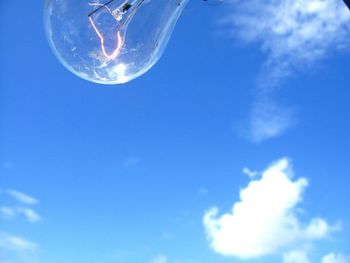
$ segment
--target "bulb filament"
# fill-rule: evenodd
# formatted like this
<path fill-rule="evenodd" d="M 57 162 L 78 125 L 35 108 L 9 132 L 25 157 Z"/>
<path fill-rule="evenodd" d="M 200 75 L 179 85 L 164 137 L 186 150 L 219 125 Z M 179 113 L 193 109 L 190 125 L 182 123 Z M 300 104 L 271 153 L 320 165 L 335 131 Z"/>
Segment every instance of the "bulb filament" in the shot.
<path fill-rule="evenodd" d="M 96 34 L 99 39 L 102 53 L 108 60 L 114 60 L 118 58 L 121 53 L 124 43 L 124 37 L 122 31 L 128 24 L 128 23 L 132 18 L 137 9 L 142 5 L 145 0 L 127 0 L 122 2 L 116 9 L 113 10 L 108 6 L 117 0 L 110 0 L 104 4 L 96 3 L 89 3 L 90 6 L 98 6 L 95 10 L 88 14 L 88 18 L 90 23 Z M 111 52 L 107 52 L 105 42 L 105 38 L 98 28 L 94 20 L 94 15 L 101 11 L 101 10 L 106 9 L 110 15 L 112 15 L 116 21 L 117 25 L 116 36 L 116 45 L 115 49 Z"/>

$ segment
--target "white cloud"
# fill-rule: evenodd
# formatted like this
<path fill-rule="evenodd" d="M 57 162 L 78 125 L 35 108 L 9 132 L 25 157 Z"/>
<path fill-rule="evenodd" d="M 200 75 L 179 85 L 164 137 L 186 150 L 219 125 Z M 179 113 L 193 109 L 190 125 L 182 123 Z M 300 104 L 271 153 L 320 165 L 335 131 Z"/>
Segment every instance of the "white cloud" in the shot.
<path fill-rule="evenodd" d="M 3 206 L 5 207 L 0 207 L 0 213 L 1 217 L 7 220 L 10 220 L 15 218 L 18 216 L 23 215 L 29 222 L 34 223 L 35 223 L 42 219 L 41 218 L 39 214 L 35 211 L 32 209 L 25 207 L 9 207 Z"/>
<path fill-rule="evenodd" d="M 336 51 L 348 49 L 350 45 L 350 13 L 342 0 L 228 0 L 231 4 L 229 14 L 224 18 L 224 23 L 228 25 L 234 36 L 246 43 L 257 43 L 267 57 L 258 80 L 258 89 L 256 101 L 253 107 L 245 132 L 253 142 L 260 142 L 281 135 L 295 124 L 294 111 L 278 105 L 271 100 L 271 94 L 281 82 L 294 73 L 309 69 L 323 59 Z"/>
<path fill-rule="evenodd" d="M 26 206 L 21 205 L 17 206 L 1 206 L 0 209 L 0 215 L 3 219 L 10 220 L 22 215 L 26 218 L 28 222 L 35 223 L 42 219 L 41 218 L 39 214 L 35 211 L 27 206 L 31 205 L 38 204 L 38 200 L 33 197 L 26 194 L 22 192 L 15 190 L 6 190 L 5 192 L 19 203 L 26 205 Z"/>
<path fill-rule="evenodd" d="M 342 0 L 270 0 L 266 1 L 254 0 L 245 1 L 237 0 L 231 0 L 232 4 L 233 12 L 228 18 L 228 23 L 231 24 L 236 35 L 245 41 L 250 42 L 258 42 L 261 46 L 262 50 L 268 54 L 268 58 L 265 67 L 269 76 L 267 86 L 274 86 L 280 79 L 290 75 L 293 70 L 305 66 L 309 65 L 321 59 L 334 50 L 344 49 L 350 42 L 350 14 Z"/>
<path fill-rule="evenodd" d="M 346 256 L 341 254 L 339 254 L 332 253 L 327 255 L 322 258 L 322 263 L 350 263 L 350 256 Z"/>
<path fill-rule="evenodd" d="M 37 244 L 22 237 L 8 233 L 0 232 L 0 262 L 27 263 L 34 262 L 38 262 L 36 259 L 38 246 Z M 16 190 L 6 190 L 2 192 L 7 194 L 14 199 L 17 205 L 9 206 L 0 206 L 0 218 L 7 220 L 11 220 L 16 218 L 22 215 L 29 223 L 35 223 L 42 219 L 37 212 L 29 207 L 38 203 L 38 200 L 28 195 Z"/>
<path fill-rule="evenodd" d="M 258 174 L 258 172 L 257 171 L 253 171 L 246 167 L 241 171 L 250 178 L 252 179 L 253 178 L 257 176 Z"/>
<path fill-rule="evenodd" d="M 12 207 L 7 207 L 3 206 L 5 207 L 0 207 L 0 214 L 2 218 L 7 219 L 13 219 L 17 214 L 14 208 Z"/>
<path fill-rule="evenodd" d="M 3 250 L 17 251 L 21 252 L 26 251 L 34 251 L 36 250 L 38 246 L 36 244 L 21 237 L 10 234 L 4 233 L 0 233 L 0 248 L 5 249 Z"/>
<path fill-rule="evenodd" d="M 218 209 L 215 207 L 206 212 L 203 220 L 209 242 L 213 250 L 218 253 L 229 256 L 233 256 L 241 258 L 252 258 L 272 254 L 280 251 L 289 249 L 294 246 L 298 247 L 302 244 L 306 244 L 315 240 L 325 238 L 334 228 L 321 218 L 315 218 L 307 223 L 301 221 L 297 212 L 297 207 L 302 200 L 303 193 L 309 182 L 304 178 L 293 180 L 292 168 L 288 159 L 282 159 L 269 167 L 266 171 L 263 172 L 259 180 L 251 181 L 248 186 L 240 191 L 240 201 L 234 203 L 232 210 L 218 217 Z M 286 257 L 290 260 L 298 256 L 292 254 Z"/>
<path fill-rule="evenodd" d="M 295 118 L 294 113 L 292 110 L 285 108 L 279 106 L 270 99 L 263 98 L 258 98 L 251 112 L 248 125 L 248 134 L 250 139 L 254 142 L 259 142 L 278 136 L 282 134 L 288 129 L 294 126 L 295 122 Z"/>
<path fill-rule="evenodd" d="M 287 253 L 283 256 L 283 263 L 310 263 L 310 261 L 308 257 L 307 252 L 303 250 L 298 250 L 294 251 L 291 251 Z"/>
<path fill-rule="evenodd" d="M 33 205 L 38 203 L 38 200 L 33 197 L 30 196 L 22 192 L 15 190 L 14 190 L 10 189 L 12 190 L 7 190 L 7 194 L 11 196 L 13 198 L 19 202 L 20 202 L 27 205 Z"/>
<path fill-rule="evenodd" d="M 34 223 L 40 220 L 41 219 L 40 215 L 33 210 L 29 208 L 18 208 L 18 212 L 24 215 L 29 222 Z"/>
<path fill-rule="evenodd" d="M 321 239 L 326 236 L 329 232 L 330 229 L 329 226 L 326 221 L 325 221 L 321 218 L 313 218 L 305 230 L 305 237 L 309 238 L 310 239 L 316 238 L 317 239 Z M 333 225 L 332 228 L 333 231 L 340 230 L 340 227 L 338 223 L 337 225 Z"/>
<path fill-rule="evenodd" d="M 167 263 L 168 261 L 167 257 L 163 255 L 160 255 L 156 256 L 156 257 L 152 259 L 151 263 Z"/>

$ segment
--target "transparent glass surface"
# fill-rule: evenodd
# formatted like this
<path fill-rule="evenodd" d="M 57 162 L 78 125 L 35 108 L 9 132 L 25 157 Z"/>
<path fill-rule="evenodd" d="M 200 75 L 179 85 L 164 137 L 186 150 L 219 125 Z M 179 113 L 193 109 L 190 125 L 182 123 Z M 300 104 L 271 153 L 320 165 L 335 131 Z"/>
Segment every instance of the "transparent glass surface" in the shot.
<path fill-rule="evenodd" d="M 45 0 L 44 15 L 45 28 L 49 43 L 60 62 L 69 70 L 80 77 L 93 82 L 105 84 L 117 84 L 127 82 L 143 74 L 153 66 L 163 53 L 175 25 L 188 0 Z"/>

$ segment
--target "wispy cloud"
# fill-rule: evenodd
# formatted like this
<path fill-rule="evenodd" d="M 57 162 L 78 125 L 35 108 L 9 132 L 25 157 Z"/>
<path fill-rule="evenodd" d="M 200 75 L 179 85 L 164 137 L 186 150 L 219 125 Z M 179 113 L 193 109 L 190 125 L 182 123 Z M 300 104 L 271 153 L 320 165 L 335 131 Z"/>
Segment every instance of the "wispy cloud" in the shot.
<path fill-rule="evenodd" d="M 30 208 L 24 207 L 14 207 L 2 206 L 4 207 L 0 207 L 0 214 L 3 219 L 10 220 L 15 218 L 18 216 L 23 215 L 29 222 L 34 223 L 35 223 L 42 219 L 41 218 L 39 214 L 37 212 Z"/>
<path fill-rule="evenodd" d="M 244 259 L 254 258 L 273 254 L 284 250 L 284 258 L 286 263 L 307 263 L 307 252 L 304 247 L 316 240 L 327 238 L 334 231 L 340 228 L 336 225 L 330 225 L 325 219 L 318 217 L 313 218 L 307 222 L 302 221 L 298 212 L 298 205 L 303 201 L 303 193 L 309 183 L 306 178 L 293 179 L 293 174 L 291 165 L 289 159 L 282 159 L 272 165 L 261 174 L 261 178 L 251 181 L 245 188 L 240 191 L 240 200 L 234 203 L 231 211 L 227 212 L 220 216 L 218 214 L 218 208 L 214 207 L 206 212 L 203 220 L 209 242 L 212 249 L 217 253 L 228 256 L 233 256 Z"/>
<path fill-rule="evenodd" d="M 350 255 L 348 256 L 341 254 L 330 253 L 322 258 L 322 263 L 350 263 Z"/>
<path fill-rule="evenodd" d="M 0 232 L 0 262 L 13 263 L 24 263 L 37 262 L 36 258 L 37 256 L 37 251 L 39 247 L 37 244 L 21 236 L 15 235 L 11 233 Z M 1 219 L 6 220 L 13 220 L 20 216 L 24 217 L 27 221 L 31 223 L 35 223 L 41 220 L 41 216 L 34 210 L 33 211 L 32 206 L 37 204 L 39 201 L 35 198 L 17 190 L 9 189 L 10 190 L 5 190 L 0 194 L 6 194 L 12 199 L 9 199 L 9 205 L 4 205 L 0 207 L 0 215 Z"/>
<path fill-rule="evenodd" d="M 293 111 L 279 105 L 271 99 L 271 94 L 283 80 L 296 73 L 308 70 L 323 59 L 338 51 L 349 49 L 350 45 L 350 13 L 342 0 L 269 0 L 265 1 L 257 0 L 228 0 L 231 4 L 230 12 L 224 21 L 229 27 L 234 37 L 245 43 L 257 43 L 266 56 L 266 60 L 262 67 L 261 73 L 258 79 L 258 88 L 256 100 L 251 113 L 250 119 L 246 127 L 252 141 L 259 142 L 280 135 L 295 124 L 295 117 Z"/>
<path fill-rule="evenodd" d="M 37 253 L 40 247 L 35 243 L 21 236 L 16 235 L 9 233 L 0 232 L 0 263 L 37 263 Z"/>
<path fill-rule="evenodd" d="M 168 258 L 164 255 L 160 254 L 161 255 L 158 255 L 151 260 L 151 263 L 166 263 L 168 262 Z"/>
<path fill-rule="evenodd" d="M 266 97 L 258 97 L 255 102 L 252 110 L 250 116 L 248 124 L 248 135 L 250 139 L 254 142 L 260 142 L 265 140 L 271 138 L 281 135 L 287 130 L 295 125 L 296 121 L 295 113 L 293 110 L 277 105 L 274 101 Z"/>
<path fill-rule="evenodd" d="M 18 204 L 10 206 L 4 206 L 6 205 L 0 207 L 0 216 L 1 218 L 6 220 L 10 220 L 14 219 L 19 216 L 24 216 L 28 222 L 33 223 L 35 223 L 41 220 L 41 216 L 34 210 L 30 207 L 38 203 L 38 200 L 35 198 L 17 190 L 9 189 L 11 190 L 5 190 L 5 194 L 6 193 L 18 203 Z"/>
<path fill-rule="evenodd" d="M 17 214 L 14 208 L 13 207 L 9 207 L 3 206 L 4 207 L 0 207 L 0 214 L 2 218 L 9 220 L 9 219 L 13 219 Z"/>
<path fill-rule="evenodd" d="M 41 221 L 41 216 L 35 211 L 34 210 L 29 208 L 19 207 L 18 209 L 19 213 L 23 214 L 29 222 L 34 223 L 39 221 L 40 219 Z"/>
<path fill-rule="evenodd" d="M 310 261 L 307 252 L 304 250 L 296 250 L 294 251 L 290 251 L 284 254 L 283 259 L 283 263 L 310 263 Z"/>
<path fill-rule="evenodd" d="M 22 237 L 10 234 L 4 233 L 0 233 L 0 247 L 4 250 L 6 250 L 18 252 L 29 252 L 34 251 L 39 247 L 35 243 L 25 239 Z"/>
<path fill-rule="evenodd" d="M 38 200 L 33 197 L 26 194 L 17 190 L 16 190 L 11 189 L 6 191 L 9 196 L 10 196 L 19 202 L 20 202 L 26 205 L 33 205 L 38 203 Z"/>
<path fill-rule="evenodd" d="M 244 167 L 242 171 L 243 173 L 244 174 L 248 176 L 248 177 L 252 179 L 258 175 L 258 172 L 257 171 L 253 171 L 250 169 L 246 167 L 245 168 Z"/>
<path fill-rule="evenodd" d="M 41 217 L 37 212 L 30 208 L 22 207 L 17 207 L 16 210 L 18 214 L 20 214 L 24 215 L 29 222 L 34 223 L 35 223 L 41 220 Z"/>
<path fill-rule="evenodd" d="M 350 34 L 350 15 L 348 10 L 342 0 L 270 0 L 266 1 L 252 0 L 231 0 L 232 4 L 232 14 L 227 18 L 227 22 L 232 25 L 234 34 L 241 39 L 247 42 L 256 42 L 260 44 L 262 51 L 267 54 L 267 60 L 264 66 L 267 75 L 263 74 L 266 86 L 270 87 L 278 84 L 280 80 L 288 76 L 293 72 L 314 63 L 327 56 L 335 50 L 342 50 L 349 46 L 350 42 L 349 38 Z"/>

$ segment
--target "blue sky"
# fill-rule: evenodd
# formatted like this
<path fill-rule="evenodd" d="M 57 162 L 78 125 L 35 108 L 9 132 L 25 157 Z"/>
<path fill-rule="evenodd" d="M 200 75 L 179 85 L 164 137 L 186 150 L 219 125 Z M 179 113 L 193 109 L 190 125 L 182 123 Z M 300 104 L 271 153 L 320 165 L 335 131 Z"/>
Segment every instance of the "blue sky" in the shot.
<path fill-rule="evenodd" d="M 256 0 L 228 1 L 218 6 L 192 0 L 184 11 L 163 57 L 147 74 L 127 84 L 116 86 L 103 86 L 87 82 L 71 74 L 56 60 L 47 44 L 43 30 L 41 1 L 18 1 L 2 0 L 0 4 L 1 59 L 0 64 L 1 110 L 0 201 L 0 263 L 208 263 L 247 262 L 322 263 L 350 263 L 350 241 L 349 180 L 350 160 L 349 85 L 347 79 L 350 62 L 350 14 L 339 0 L 273 0 L 263 3 Z"/>

